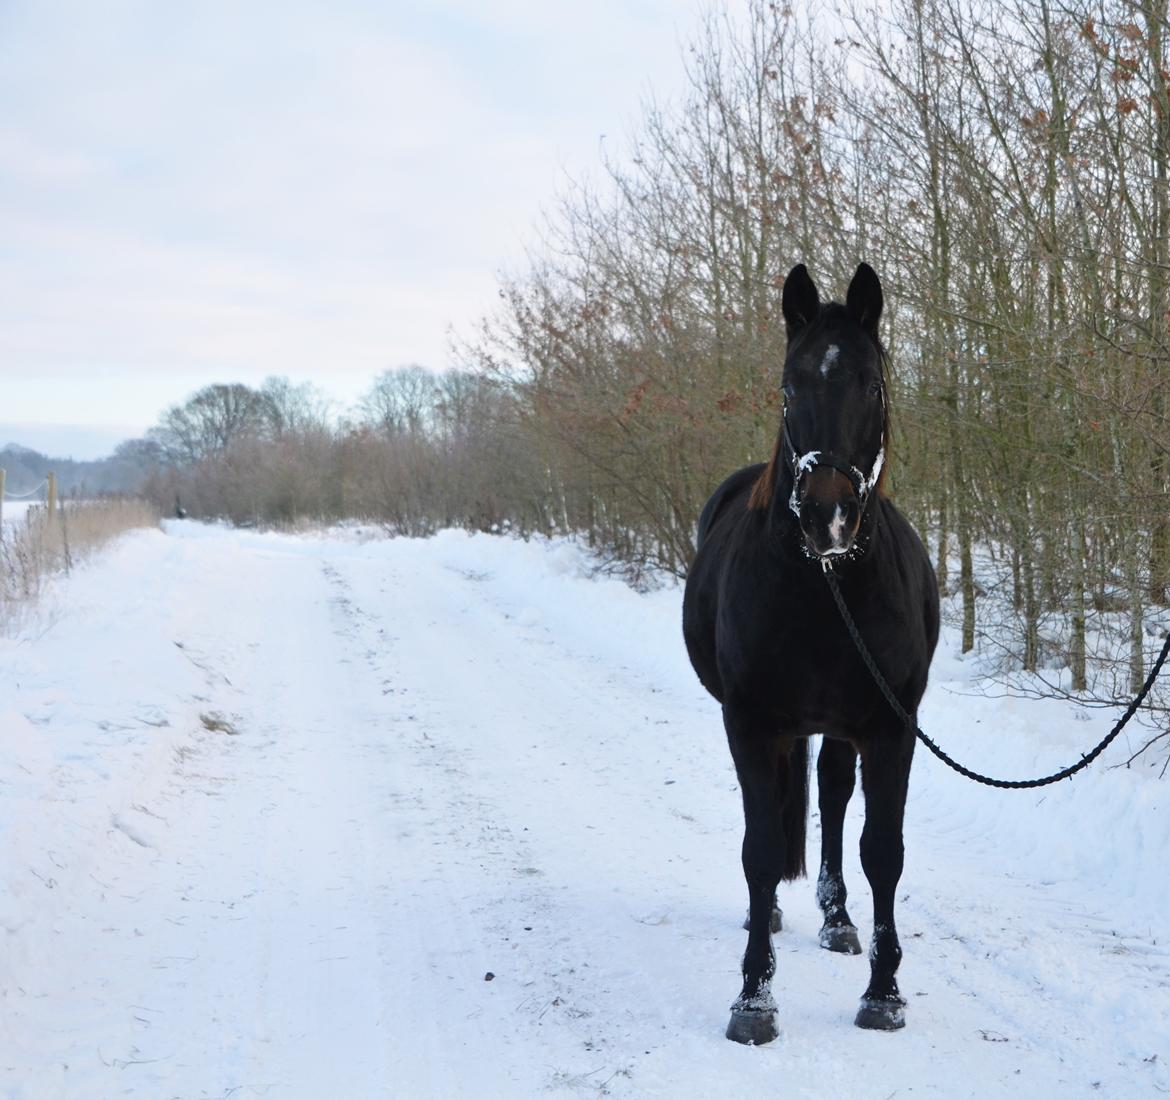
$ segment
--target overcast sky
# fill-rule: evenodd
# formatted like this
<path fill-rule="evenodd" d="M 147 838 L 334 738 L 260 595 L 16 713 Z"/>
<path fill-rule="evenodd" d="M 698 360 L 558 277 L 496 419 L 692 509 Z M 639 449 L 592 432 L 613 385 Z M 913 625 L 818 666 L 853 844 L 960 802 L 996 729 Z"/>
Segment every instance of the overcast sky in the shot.
<path fill-rule="evenodd" d="M 494 300 L 498 272 L 518 265 L 540 214 L 566 179 L 598 168 L 600 139 L 620 151 L 648 90 L 671 99 L 683 88 L 681 45 L 697 30 L 698 0 L 594 0 L 589 5 L 510 0 L 328 1 L 0 0 L 0 439 L 87 458 L 152 425 L 162 409 L 214 380 L 256 383 L 271 373 L 315 382 L 344 402 L 354 399 L 379 370 L 411 362 L 446 368 L 448 325 L 466 331 Z"/>

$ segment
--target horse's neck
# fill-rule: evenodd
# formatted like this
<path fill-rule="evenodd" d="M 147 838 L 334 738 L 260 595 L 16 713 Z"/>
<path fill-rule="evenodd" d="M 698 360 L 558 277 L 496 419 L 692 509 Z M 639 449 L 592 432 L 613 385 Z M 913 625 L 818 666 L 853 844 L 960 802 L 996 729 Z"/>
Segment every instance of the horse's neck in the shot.
<path fill-rule="evenodd" d="M 769 542 L 780 556 L 787 557 L 804 557 L 799 545 L 804 536 L 800 534 L 800 522 L 791 507 L 793 480 L 791 467 L 785 462 L 777 462 L 772 481 L 772 498 L 769 504 L 767 525 Z"/>
<path fill-rule="evenodd" d="M 767 526 L 778 546 L 786 550 L 794 550 L 799 553 L 801 535 L 798 516 L 792 511 L 791 503 L 794 487 L 794 474 L 788 463 L 777 459 L 774 471 L 772 496 L 768 509 Z"/>

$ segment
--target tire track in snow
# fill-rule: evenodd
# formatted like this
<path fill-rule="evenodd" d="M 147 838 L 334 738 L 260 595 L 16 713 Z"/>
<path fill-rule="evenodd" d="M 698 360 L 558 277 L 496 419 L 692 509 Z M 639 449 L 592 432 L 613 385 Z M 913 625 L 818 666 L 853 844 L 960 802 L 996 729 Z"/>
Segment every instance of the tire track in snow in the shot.
<path fill-rule="evenodd" d="M 379 883 L 373 875 L 380 818 L 364 752 L 353 751 L 351 731 L 366 729 L 381 701 L 328 644 L 333 635 L 324 585 L 313 556 L 237 548 L 227 555 L 211 540 L 182 545 L 191 579 L 199 576 L 197 608 L 183 606 L 184 636 L 194 640 L 207 676 L 196 706 L 232 712 L 240 733 L 233 738 L 195 724 L 180 748 L 151 830 L 159 845 L 152 852 L 128 841 L 95 861 L 95 888 L 78 897 L 58 928 L 64 961 L 56 969 L 73 980 L 55 992 L 51 1006 L 59 1076 L 13 1064 L 14 1095 L 55 1096 L 394 1095 L 382 1032 L 385 972 L 377 966 Z M 45 1050 L 48 1030 L 6 1043 L 8 1052 Z M 173 615 L 163 635 L 144 644 L 169 647 Z"/>
<path fill-rule="evenodd" d="M 515 965 L 542 938 L 538 928 L 554 927 L 556 906 L 526 839 L 526 827 L 509 824 L 492 791 L 508 788 L 483 783 L 476 773 L 483 763 L 476 746 L 460 743 L 470 727 L 451 700 L 475 698 L 461 679 L 466 654 L 451 650 L 446 617 L 436 614 L 433 592 L 415 570 L 388 570 L 349 560 L 327 568 L 354 652 L 359 652 L 388 703 L 383 728 L 398 748 L 396 786 L 389 808 L 395 819 L 400 850 L 398 899 L 386 930 L 387 964 L 402 977 L 412 1010 L 390 1042 L 403 1052 L 394 1065 L 403 1095 L 533 1095 L 564 1071 L 533 1065 L 523 1034 L 501 1034 L 493 1018 L 498 1012 L 540 1030 L 561 1017 L 579 1021 L 588 1014 L 572 1005 L 562 976 L 574 968 L 555 961 L 547 973 Z M 592 1067 L 565 1074 L 566 1079 L 586 1078 Z"/>

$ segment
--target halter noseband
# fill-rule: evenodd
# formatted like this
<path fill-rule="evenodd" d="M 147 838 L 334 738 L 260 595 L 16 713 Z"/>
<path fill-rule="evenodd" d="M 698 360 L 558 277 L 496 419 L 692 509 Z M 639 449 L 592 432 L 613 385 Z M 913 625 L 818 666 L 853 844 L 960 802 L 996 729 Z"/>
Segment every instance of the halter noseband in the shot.
<path fill-rule="evenodd" d="M 862 511 L 870 494 L 877 485 L 884 462 L 884 449 L 885 439 L 884 426 L 880 445 L 868 476 L 857 467 L 841 457 L 830 452 L 815 450 L 797 454 L 789 436 L 785 407 L 782 439 L 786 452 L 786 456 L 793 473 L 793 486 L 789 501 L 789 509 L 799 518 L 802 503 L 801 486 L 804 475 L 816 466 L 829 466 L 839 471 L 850 480 Z"/>

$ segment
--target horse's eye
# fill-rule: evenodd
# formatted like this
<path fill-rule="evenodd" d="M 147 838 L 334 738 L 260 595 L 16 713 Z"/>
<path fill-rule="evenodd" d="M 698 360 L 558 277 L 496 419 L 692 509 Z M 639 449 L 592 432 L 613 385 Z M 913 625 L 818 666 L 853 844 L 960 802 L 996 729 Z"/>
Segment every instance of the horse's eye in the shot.
<path fill-rule="evenodd" d="M 873 381 L 868 387 L 868 394 L 872 397 L 876 397 L 881 395 L 883 387 L 881 381 Z"/>
<path fill-rule="evenodd" d="M 788 401 L 795 399 L 795 387 L 790 383 L 785 383 L 782 388 L 784 397 Z"/>

